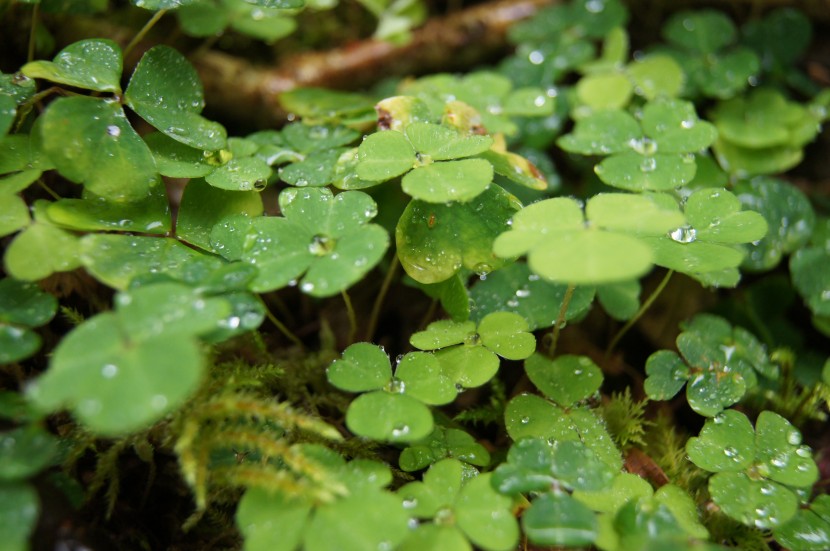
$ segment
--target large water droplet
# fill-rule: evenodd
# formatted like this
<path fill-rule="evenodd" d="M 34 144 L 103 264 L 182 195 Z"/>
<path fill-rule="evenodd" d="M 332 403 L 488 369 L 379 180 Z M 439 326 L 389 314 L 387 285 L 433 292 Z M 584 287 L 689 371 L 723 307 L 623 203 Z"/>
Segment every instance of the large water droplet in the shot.
<path fill-rule="evenodd" d="M 645 157 L 642 161 L 640 165 L 640 170 L 645 173 L 652 172 L 656 169 L 657 165 L 655 157 L 648 156 L 650 157 Z"/>
<path fill-rule="evenodd" d="M 672 240 L 681 243 L 690 243 L 696 241 L 696 230 L 689 226 L 683 226 L 669 233 L 669 235 Z"/>

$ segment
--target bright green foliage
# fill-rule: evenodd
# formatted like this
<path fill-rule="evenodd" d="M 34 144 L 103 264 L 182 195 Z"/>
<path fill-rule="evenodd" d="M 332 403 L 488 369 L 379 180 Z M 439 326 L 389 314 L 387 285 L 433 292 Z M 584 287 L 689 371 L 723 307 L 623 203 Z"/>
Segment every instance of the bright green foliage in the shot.
<path fill-rule="evenodd" d="M 221 298 L 204 298 L 189 288 L 179 284 L 168 283 L 146 286 L 117 296 L 115 312 L 100 314 L 88 320 L 69 334 L 56 349 L 48 371 L 29 388 L 29 397 L 46 413 L 68 407 L 89 430 L 102 435 L 115 435 L 138 430 L 148 426 L 179 406 L 197 387 L 203 371 L 202 353 L 194 337 L 218 328 L 221 321 L 232 312 L 230 304 Z"/>
<path fill-rule="evenodd" d="M 662 400 L 672 399 L 686 383 L 686 397 L 690 406 L 699 414 L 711 417 L 717 415 L 725 408 L 737 402 L 758 385 L 757 373 L 769 379 L 777 378 L 777 367 L 770 362 L 764 346 L 749 332 L 740 327 L 733 328 L 727 321 L 716 316 L 701 314 L 694 318 L 677 338 L 677 345 L 682 358 L 672 351 L 660 350 L 651 355 L 646 364 L 647 377 L 645 384 L 645 391 L 651 399 Z"/>
<path fill-rule="evenodd" d="M 584 155 L 611 155 L 595 167 L 595 171 L 603 182 L 618 188 L 634 191 L 673 189 L 689 183 L 694 177 L 696 169 L 695 158 L 689 154 L 706 149 L 715 141 L 716 131 L 710 123 L 699 119 L 692 104 L 678 100 L 655 100 L 645 104 L 639 121 L 626 112 L 619 110 L 600 111 L 578 121 L 572 133 L 562 137 L 557 142 L 559 146 L 567 151 Z"/>
<path fill-rule="evenodd" d="M 537 353 L 526 360 L 525 369 L 529 377 L 548 399 L 533 395 L 523 394 L 511 399 L 505 410 L 505 426 L 512 439 L 517 441 L 526 437 L 541 437 L 552 442 L 581 441 L 606 464 L 618 471 L 622 464 L 619 452 L 598 415 L 586 407 L 579 406 L 579 403 L 593 395 L 602 383 L 601 371 L 588 358 L 576 356 L 565 356 L 551 360 Z"/>
<path fill-rule="evenodd" d="M 476 307 L 471 313 L 471 319 L 478 321 L 488 314 L 499 311 L 515 312 L 526 319 L 531 329 L 539 329 L 553 326 L 558 316 L 567 289 L 566 285 L 547 282 L 531 272 L 526 263 L 516 262 L 495 271 L 486 278 L 475 283 L 470 290 L 470 297 Z M 594 288 L 589 286 L 581 286 L 576 288 L 570 301 L 565 317 L 565 321 L 579 317 L 587 311 L 594 299 Z"/>
<path fill-rule="evenodd" d="M 735 97 L 719 103 L 712 112 L 711 117 L 718 131 L 718 138 L 713 147 L 721 166 L 730 173 L 739 176 L 745 176 L 783 172 L 798 164 L 802 160 L 804 146 L 815 139 L 827 110 L 810 108 L 788 100 L 780 91 L 766 87 L 754 90 L 745 97 Z"/>
<path fill-rule="evenodd" d="M 805 245 L 811 236 L 815 221 L 815 214 L 808 198 L 797 188 L 782 180 L 766 177 L 757 177 L 747 181 L 742 181 L 735 185 L 734 191 L 743 206 L 764 216 L 769 228 L 767 235 L 762 239 L 746 245 L 747 254 L 742 267 L 753 270 L 770 270 L 780 263 L 782 256 L 797 251 Z"/>
<path fill-rule="evenodd" d="M 302 0 L 267 0 L 263 1 L 233 0 L 203 1 L 189 0 L 182 5 L 176 12 L 181 27 L 187 34 L 197 37 L 207 37 L 220 34 L 228 28 L 248 36 L 270 43 L 290 34 L 296 29 L 296 22 L 284 9 L 302 7 Z"/>
<path fill-rule="evenodd" d="M 69 45 L 56 55 L 53 61 L 34 61 L 23 66 L 20 71 L 28 77 L 45 79 L 57 83 L 79 88 L 102 92 L 121 93 L 120 83 L 122 68 L 122 55 L 120 47 L 114 41 L 102 39 L 90 39 L 79 41 Z"/>
<path fill-rule="evenodd" d="M 672 47 L 666 51 L 683 67 L 687 77 L 685 95 L 689 97 L 704 96 L 724 99 L 732 97 L 745 89 L 761 68 L 758 56 L 750 48 L 736 45 L 737 31 L 733 23 L 724 13 L 714 10 L 678 11 L 668 21 L 664 27 L 663 34 Z"/>
<path fill-rule="evenodd" d="M 28 425 L 0 433 L 0 481 L 9 481 L 25 479 L 37 473 L 52 462 L 58 450 L 58 442 L 55 436 L 40 427 L 33 425 Z"/>
<path fill-rule="evenodd" d="M 80 265 L 79 254 L 79 241 L 77 237 L 50 224 L 38 220 L 18 234 L 7 248 L 4 257 L 4 263 L 7 274 L 22 281 L 34 281 L 42 279 L 54 273 L 72 270 Z M 46 205 L 40 203 L 41 207 Z"/>
<path fill-rule="evenodd" d="M 462 267 L 483 275 L 500 268 L 508 263 L 493 253 L 493 242 L 497 236 L 509 228 L 509 219 L 522 207 L 518 200 L 498 186 L 492 185 L 480 195 L 468 203 L 433 204 L 416 200 L 410 202 L 400 217 L 396 229 L 397 255 L 408 275 L 419 282 L 428 284 L 444 281 L 456 274 Z"/>
<path fill-rule="evenodd" d="M 554 198 L 535 203 L 523 209 L 514 216 L 510 230 L 497 238 L 493 246 L 494 251 L 499 257 L 508 258 L 526 254 L 531 271 L 545 279 L 553 282 L 587 285 L 629 280 L 644 274 L 650 268 L 653 259 L 651 249 L 642 239 L 662 235 L 683 223 L 684 218 L 672 201 L 654 201 L 650 197 L 616 193 L 597 194 L 587 202 L 584 214 L 579 202 L 570 198 Z"/>
<path fill-rule="evenodd" d="M 439 350 L 435 354 L 452 383 L 468 388 L 481 386 L 491 379 L 497 372 L 499 365 L 499 356 L 511 360 L 518 360 L 526 358 L 534 352 L 536 343 L 534 336 L 528 332 L 529 326 L 521 316 L 508 312 L 496 312 L 486 316 L 477 324 L 471 321 L 458 323 L 448 320 L 441 320 L 430 324 L 426 330 L 413 334 L 410 339 L 410 344 L 421 350 Z"/>
<path fill-rule="evenodd" d="M 509 136 L 516 133 L 517 127 L 509 118 L 515 116 L 542 116 L 551 114 L 553 110 L 553 100 L 539 88 L 534 87 L 515 89 L 509 78 L 494 72 L 484 71 L 477 71 L 461 77 L 448 74 L 435 74 L 405 83 L 398 89 L 402 94 L 415 96 L 425 102 L 434 118 L 440 119 L 448 106 L 452 106 L 457 101 L 473 107 L 480 117 L 480 125 L 487 132 L 492 134 L 503 133 Z"/>
<path fill-rule="evenodd" d="M 193 66 L 176 50 L 163 46 L 157 46 L 147 51 L 137 65 L 124 95 L 125 103 L 149 123 L 167 136 L 192 147 L 212 151 L 223 148 L 226 143 L 226 132 L 222 126 L 199 115 L 204 107 L 204 97 L 201 82 Z"/>
<path fill-rule="evenodd" d="M 259 274 L 251 286 L 252 291 L 263 292 L 285 287 L 302 276 L 300 290 L 313 296 L 323 297 L 337 294 L 358 280 L 378 262 L 388 246 L 388 236 L 380 226 L 368 223 L 377 213 L 377 206 L 370 196 L 358 191 L 346 191 L 335 196 L 328 188 L 288 189 L 282 191 L 279 198 L 282 217 L 271 216 L 250 218 L 243 215 L 234 215 L 215 225 L 211 233 L 212 248 L 230 260 L 242 260 L 259 268 Z"/>
<path fill-rule="evenodd" d="M 279 170 L 279 175 L 282 180 L 294 186 L 321 186 L 336 182 L 338 162 L 349 150 L 343 146 L 353 142 L 358 138 L 359 133 L 346 127 L 338 126 L 292 124 L 285 127 L 279 135 L 273 137 L 277 140 L 259 141 L 265 145 L 257 155 L 277 156 L 293 162 Z M 342 189 L 349 189 L 345 185 Z"/>
<path fill-rule="evenodd" d="M 4 364 L 19 361 L 31 355 L 39 349 L 41 344 L 41 337 L 31 329 L 46 324 L 51 320 L 57 309 L 57 301 L 52 295 L 42 292 L 35 284 L 23 282 L 10 278 L 0 279 L 0 364 Z"/>
<path fill-rule="evenodd" d="M 402 451 L 398 462 L 403 471 L 415 471 L 420 470 L 444 458 L 453 458 L 480 467 L 486 467 L 490 462 L 490 455 L 486 448 L 476 442 L 470 434 L 458 429 L 436 426 L 432 433 L 422 441 L 414 443 Z"/>
<path fill-rule="evenodd" d="M 372 13 L 378 20 L 378 24 L 374 34 L 374 38 L 395 43 L 406 43 L 410 37 L 409 29 L 423 22 L 428 15 L 425 5 L 417 1 L 396 2 L 392 0 L 359 0 L 359 3 Z"/>
<path fill-rule="evenodd" d="M 742 210 L 741 201 L 726 189 L 709 188 L 696 191 L 689 196 L 683 206 L 687 223 L 658 238 L 646 238 L 654 251 L 656 264 L 691 275 L 708 284 L 732 286 L 736 285 L 739 278 L 736 268 L 741 264 L 745 254 L 734 245 L 758 241 L 766 235 L 768 227 L 763 215 L 750 210 Z"/>
<path fill-rule="evenodd" d="M 818 496 L 810 505 L 809 509 L 800 509 L 791 520 L 775 528 L 773 532 L 776 540 L 785 547 L 794 551 L 821 551 L 830 547 L 830 496 L 824 494 Z"/>
<path fill-rule="evenodd" d="M 801 444 L 801 434 L 786 419 L 770 411 L 762 411 L 757 420 L 755 431 L 745 415 L 733 410 L 727 410 L 706 422 L 699 436 L 691 438 L 687 444 L 687 451 L 692 462 L 705 470 L 716 473 L 709 481 L 709 490 L 713 500 L 725 514 L 745 524 L 763 529 L 773 528 L 784 524 L 796 514 L 799 499 L 795 489 L 811 487 L 818 478 L 818 470 L 809 447 Z"/>
<path fill-rule="evenodd" d="M 365 127 L 376 122 L 377 116 L 374 108 L 375 102 L 370 96 L 349 92 L 337 91 L 320 88 L 300 88 L 279 94 L 279 98 L 282 105 L 288 112 L 294 113 L 303 119 L 306 124 L 340 124 L 350 127 Z"/>
<path fill-rule="evenodd" d="M 434 203 L 445 203 L 451 201 L 469 201 L 483 192 L 492 181 L 493 169 L 489 163 L 481 159 L 464 159 L 485 152 L 492 144 L 492 139 L 486 136 L 465 136 L 448 127 L 426 122 L 414 122 L 404 128 L 403 133 L 395 131 L 383 131 L 367 136 L 358 149 L 357 176 L 364 180 L 381 182 L 405 174 L 401 182 L 404 192 L 416 199 Z"/>
<path fill-rule="evenodd" d="M 342 358 L 334 361 L 327 370 L 327 376 L 330 383 L 339 388 L 351 392 L 367 392 L 353 401 L 349 407 L 346 419 L 347 426 L 358 435 L 393 442 L 411 442 L 423 439 L 433 431 L 432 414 L 424 404 L 444 405 L 454 399 L 458 391 L 445 368 L 433 355 L 419 352 L 413 352 L 401 357 L 397 364 L 394 379 L 389 358 L 378 346 L 367 343 L 357 343 L 348 347 L 343 353 Z"/>
<path fill-rule="evenodd" d="M 479 474 L 472 468 L 454 459 L 443 459 L 430 467 L 423 477 L 423 482 L 412 482 L 399 489 L 397 494 L 402 497 L 403 509 L 415 518 L 433 520 L 430 524 L 422 522 L 411 533 L 402 549 L 424 549 L 418 546 L 437 537 L 439 541 L 452 541 L 451 547 L 441 547 L 450 551 L 470 551 L 473 545 L 487 551 L 508 551 L 516 546 L 519 536 L 518 525 L 510 510 L 511 500 L 497 493 L 491 486 L 491 474 Z M 456 531 L 459 535 L 436 534 L 437 531 Z"/>

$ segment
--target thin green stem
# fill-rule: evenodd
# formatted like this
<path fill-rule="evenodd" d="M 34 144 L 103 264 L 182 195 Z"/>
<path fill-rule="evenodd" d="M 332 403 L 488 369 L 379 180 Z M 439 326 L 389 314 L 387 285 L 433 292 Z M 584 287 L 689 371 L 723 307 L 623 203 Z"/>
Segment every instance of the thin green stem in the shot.
<path fill-rule="evenodd" d="M 551 341 L 548 350 L 548 356 L 553 357 L 557 346 L 559 337 L 562 327 L 565 323 L 567 311 L 575 290 L 576 286 L 572 284 L 569 284 L 566 290 L 559 313 L 552 332 Z"/>
<path fill-rule="evenodd" d="M 131 50 L 141 41 L 157 22 L 166 14 L 167 10 L 165 9 L 161 9 L 154 14 L 151 18 L 133 38 L 130 42 L 124 49 L 122 58 L 126 59 Z"/>
<path fill-rule="evenodd" d="M 27 59 L 30 62 L 34 60 L 36 40 L 35 34 L 39 18 L 39 4 L 35 3 L 32 11 L 31 26 L 28 44 Z"/>
<path fill-rule="evenodd" d="M 50 195 L 54 200 L 59 200 L 63 198 L 60 196 L 46 184 L 41 180 L 43 179 L 38 179 L 37 182 L 40 187 Z"/>
<path fill-rule="evenodd" d="M 351 344 L 354 342 L 357 331 L 357 318 L 350 298 L 348 294 L 344 289 L 341 293 L 346 309 L 350 325 L 350 331 L 348 337 L 348 343 Z"/>
<path fill-rule="evenodd" d="M 366 341 L 371 341 L 375 333 L 383 302 L 391 284 L 396 275 L 400 265 L 396 254 L 393 252 L 391 263 L 374 303 L 370 316 L 365 334 Z"/>
<path fill-rule="evenodd" d="M 667 272 L 657 287 L 643 303 L 640 308 L 633 317 L 629 319 L 623 327 L 619 330 L 611 341 L 605 353 L 605 358 L 609 357 L 621 339 L 636 323 L 651 306 L 665 288 L 674 272 L 674 270 L 668 270 Z"/>
<path fill-rule="evenodd" d="M 282 323 L 271 311 L 261 295 L 257 295 L 258 299 L 263 306 L 265 311 L 265 315 L 278 330 L 291 341 L 302 349 L 306 348 L 305 347 L 301 340 Z"/>

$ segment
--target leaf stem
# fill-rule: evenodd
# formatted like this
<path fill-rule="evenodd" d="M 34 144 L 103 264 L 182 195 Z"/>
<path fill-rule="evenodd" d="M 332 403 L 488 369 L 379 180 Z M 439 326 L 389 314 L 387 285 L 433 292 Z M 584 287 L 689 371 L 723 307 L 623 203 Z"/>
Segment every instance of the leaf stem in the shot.
<path fill-rule="evenodd" d="M 127 46 L 123 49 L 122 59 L 126 59 L 131 50 L 141 41 L 152 28 L 166 13 L 168 9 L 161 9 L 155 13 L 133 38 Z"/>
<path fill-rule="evenodd" d="M 397 257 L 397 254 L 393 251 L 391 262 L 374 303 L 365 334 L 366 341 L 371 342 L 376 330 L 381 308 L 386 295 L 399 268 L 400 264 Z"/>
<path fill-rule="evenodd" d="M 35 34 L 39 18 L 39 3 L 35 3 L 32 11 L 31 26 L 28 44 L 27 61 L 30 62 L 34 60 L 35 46 Z"/>
<path fill-rule="evenodd" d="M 306 349 L 301 340 L 282 323 L 271 311 L 261 295 L 257 295 L 258 299 L 263 306 L 264 307 L 266 316 L 277 329 L 285 336 L 295 344 L 302 349 Z"/>
<path fill-rule="evenodd" d="M 37 184 L 53 198 L 57 201 L 63 198 L 60 196 L 45 183 L 40 178 L 37 180 Z"/>
<path fill-rule="evenodd" d="M 665 288 L 675 271 L 669 269 L 657 287 L 643 303 L 640 308 L 633 317 L 629 319 L 626 323 L 616 334 L 606 350 L 605 357 L 608 358 L 615 348 L 621 339 L 634 325 L 651 306 Z"/>
<path fill-rule="evenodd" d="M 558 343 L 560 331 L 565 322 L 567 311 L 576 287 L 574 284 L 569 284 L 565 292 L 560 310 L 552 332 L 551 341 L 548 350 L 548 356 L 553 357 Z"/>
<path fill-rule="evenodd" d="M 342 290 L 341 295 L 345 304 L 346 309 L 350 325 L 350 329 L 348 337 L 348 344 L 353 344 L 357 331 L 357 319 L 352 302 L 346 290 Z"/>

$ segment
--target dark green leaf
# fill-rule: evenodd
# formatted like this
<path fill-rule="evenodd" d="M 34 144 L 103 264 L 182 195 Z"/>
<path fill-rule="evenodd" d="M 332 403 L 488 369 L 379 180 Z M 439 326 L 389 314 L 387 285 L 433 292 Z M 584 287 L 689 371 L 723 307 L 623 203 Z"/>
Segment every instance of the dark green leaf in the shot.
<path fill-rule="evenodd" d="M 531 507 L 522 515 L 522 527 L 529 540 L 535 544 L 547 546 L 588 546 L 594 541 L 598 533 L 598 527 L 596 517 L 592 511 L 565 493 L 547 493 L 532 502 Z"/>
<path fill-rule="evenodd" d="M 57 54 L 52 62 L 44 61 L 36 61 L 28 63 L 21 68 L 21 72 L 31 78 L 41 78 L 70 86 L 102 92 L 121 93 L 120 83 L 122 68 L 122 56 L 120 47 L 112 40 L 100 39 L 88 39 L 72 43 Z"/>

